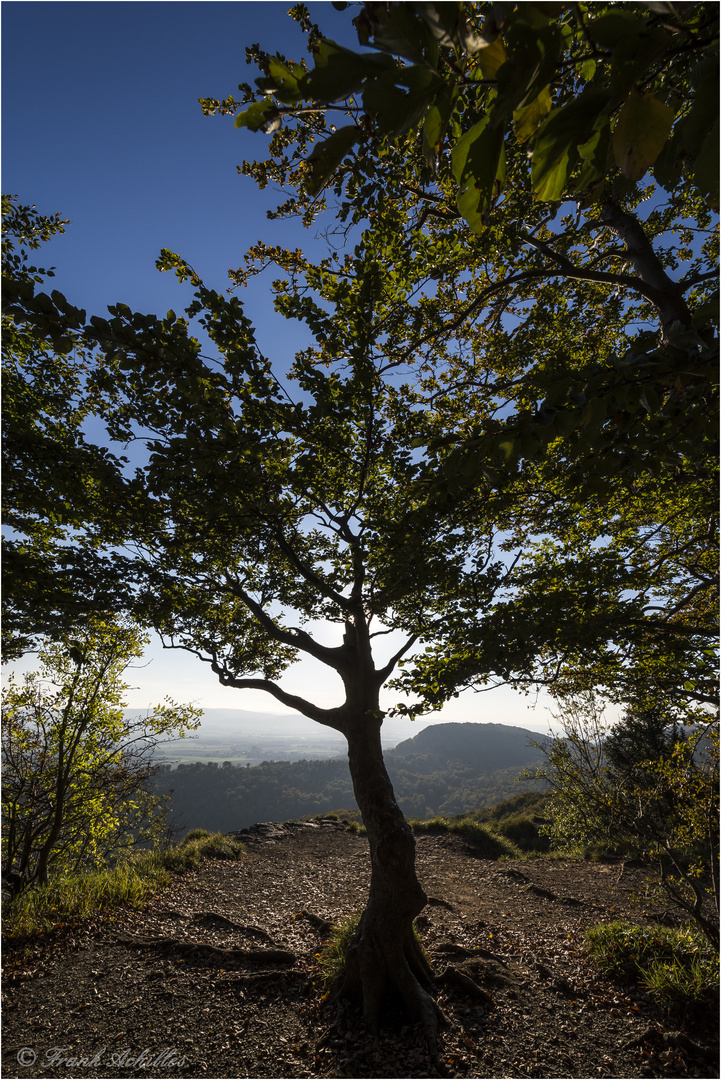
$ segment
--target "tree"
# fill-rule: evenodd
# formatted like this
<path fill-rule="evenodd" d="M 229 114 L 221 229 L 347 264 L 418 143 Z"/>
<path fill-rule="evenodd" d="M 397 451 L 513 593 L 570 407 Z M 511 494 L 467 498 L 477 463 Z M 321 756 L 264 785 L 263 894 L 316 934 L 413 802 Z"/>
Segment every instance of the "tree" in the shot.
<path fill-rule="evenodd" d="M 431 973 L 413 934 L 412 922 L 427 900 L 414 872 L 414 838 L 397 804 L 382 756 L 380 691 L 402 657 L 421 640 L 428 641 L 472 593 L 476 604 L 486 604 L 503 582 L 508 569 L 492 557 L 493 524 L 484 492 L 450 512 L 430 508 L 416 482 L 422 470 L 421 444 L 440 431 L 438 415 L 425 408 L 398 361 L 396 343 L 403 334 L 409 278 L 424 271 L 421 257 L 394 274 L 389 259 L 395 240 L 366 237 L 341 267 L 316 266 L 291 253 L 276 256 L 292 262 L 295 288 L 278 285 L 278 308 L 309 326 L 315 344 L 300 351 L 283 381 L 258 349 L 239 300 L 210 290 L 181 258 L 165 252 L 160 263 L 194 285 L 195 297 L 185 314 L 199 320 L 219 355 L 217 362 L 203 353 L 185 318 L 139 316 L 118 304 L 107 320 L 92 318 L 87 333 L 104 351 L 90 384 L 99 393 L 109 384 L 118 409 L 108 429 L 114 439 L 134 442 L 137 465 L 130 499 L 120 519 L 95 520 L 94 533 L 134 558 L 135 614 L 162 633 L 166 647 L 187 649 L 205 661 L 224 686 L 265 691 L 283 704 L 345 735 L 354 793 L 368 832 L 372 869 L 369 899 L 349 954 L 345 992 L 361 991 L 367 1020 L 375 1025 L 385 989 L 393 986 L 433 1040 L 440 1014 L 430 993 Z M 280 677 L 302 654 L 315 659 L 338 684 L 339 705 L 326 708 L 285 688 Z M 322 623 L 329 624 L 335 642 L 323 644 Z M 393 645 L 377 656 L 392 631 Z"/>
<path fill-rule="evenodd" d="M 375 51 L 354 52 L 323 36 L 300 4 L 291 13 L 308 30 L 314 69 L 249 49 L 249 56 L 263 68 L 257 84 L 264 96 L 256 101 L 249 84 L 240 84 L 244 102 L 204 100 L 205 109 L 237 112 L 236 126 L 273 133 L 284 123 L 314 112 L 342 113 L 352 122 L 337 130 L 334 122 L 326 140 L 310 152 L 307 191 L 314 196 L 339 175 L 343 184 L 350 171 L 341 167 L 355 146 L 371 142 L 373 154 L 383 154 L 387 140 L 418 139 L 430 182 L 443 170 L 442 158 L 448 146 L 460 213 L 476 233 L 482 231 L 507 186 L 507 160 L 510 140 L 526 149 L 534 199 L 540 202 L 560 202 L 565 195 L 593 201 L 605 179 L 618 175 L 636 185 L 654 164 L 665 186 L 689 180 L 718 208 L 718 13 L 711 4 L 625 4 L 623 10 L 612 4 L 528 4 L 516 9 L 485 3 L 392 5 L 366 2 L 354 22 L 361 46 L 375 45 Z"/>
<path fill-rule="evenodd" d="M 716 664 L 718 633 L 718 528 L 714 461 L 681 461 L 675 466 L 660 466 L 657 476 L 636 476 L 631 481 L 590 473 L 584 480 L 559 441 L 535 468 L 525 468 L 515 499 L 500 508 L 497 525 L 506 532 L 508 550 L 518 553 L 512 585 L 487 613 L 479 613 L 462 635 L 448 625 L 436 644 L 409 664 L 401 685 L 439 703 L 461 686 L 475 686 L 492 676 L 523 686 L 544 686 L 561 696 L 592 691 L 623 707 L 633 703 L 647 708 L 660 699 L 681 707 L 691 704 L 718 707 Z"/>
<path fill-rule="evenodd" d="M 559 711 L 553 715 L 562 725 L 562 734 L 538 746 L 547 759 L 532 775 L 549 783 L 552 789 L 550 836 L 556 846 L 567 847 L 570 842 L 600 844 L 604 849 L 655 861 L 659 866 L 660 882 L 667 898 L 695 922 L 715 948 L 719 948 L 719 909 L 718 720 L 701 709 L 682 711 L 658 703 L 654 708 L 629 709 L 616 727 L 607 729 L 599 700 L 589 693 L 561 699 Z"/>
<path fill-rule="evenodd" d="M 135 591 L 132 610 L 164 633 L 167 646 L 189 649 L 206 662 L 225 686 L 257 689 L 347 736 L 353 786 L 369 832 L 373 871 L 369 904 L 352 943 L 345 989 L 361 988 L 367 1017 L 375 1021 L 385 985 L 394 985 L 433 1038 L 437 1015 L 410 923 L 425 901 L 413 867 L 413 840 L 393 797 L 380 750 L 380 688 L 407 657 L 406 686 L 422 697 L 409 711 L 436 706 L 463 687 L 494 677 L 534 680 L 559 667 L 567 677 L 604 643 L 604 658 L 655 635 L 646 607 L 661 596 L 669 625 L 687 563 L 671 542 L 674 558 L 653 559 L 658 530 L 668 527 L 662 484 L 654 484 L 657 458 L 669 484 L 692 462 L 697 495 L 710 471 L 713 337 L 709 312 L 715 239 L 709 210 L 699 193 L 675 186 L 666 207 L 640 182 L 622 178 L 577 130 L 588 125 L 585 107 L 577 112 L 553 182 L 575 184 L 585 152 L 603 189 L 578 213 L 538 197 L 523 144 L 503 132 L 508 117 L 543 96 L 543 83 L 530 101 L 520 39 L 531 59 L 548 37 L 553 70 L 543 68 L 565 122 L 583 76 L 556 39 L 586 48 L 567 7 L 552 26 L 534 5 L 523 5 L 488 46 L 512 58 L 477 81 L 446 25 L 437 56 L 452 83 L 462 73 L 440 125 L 452 132 L 456 150 L 424 155 L 422 141 L 400 137 L 430 115 L 443 88 L 431 78 L 422 108 L 406 127 L 406 105 L 422 92 L 427 57 L 416 65 L 385 53 L 358 60 L 323 43 L 300 7 L 319 72 L 251 50 L 264 67 L 263 97 L 244 114 L 249 127 L 293 117 L 271 135 L 271 160 L 242 166 L 262 184 L 279 180 L 286 200 L 278 213 L 301 213 L 309 223 L 324 210 L 323 180 L 341 201 L 329 226 L 347 247 L 314 266 L 300 253 L 259 244 L 233 276 L 236 287 L 270 264 L 285 274 L 275 285 L 278 311 L 307 325 L 313 344 L 299 353 L 289 375 L 261 357 L 241 303 L 209 290 L 183 260 L 166 251 L 160 262 L 196 287 L 186 318 L 139 315 L 117 304 L 106 319 L 91 318 L 82 342 L 104 354 L 83 385 L 118 443 L 133 441 L 139 460 L 87 513 L 95 554 L 122 551 Z M 340 679 L 341 705 L 325 709 L 286 690 L 279 679 L 292 660 L 305 652 Z M 635 90 L 608 91 L 623 33 L 597 61 L 598 138 L 608 139 Z M 658 80 L 686 88 L 693 57 L 712 52 L 703 18 L 691 24 L 679 53 L 664 44 Z M 492 191 L 500 190 L 500 153 L 488 157 L 486 129 L 504 146 L 505 187 L 492 212 L 469 205 L 478 170 L 493 162 Z M 689 657 L 706 673 L 699 636 L 681 629 L 653 659 L 666 673 Z M 351 115 L 351 130 L 314 147 L 309 168 L 304 155 L 340 112 Z M 693 524 L 705 564 L 714 536 L 700 527 L 708 506 L 699 495 Z M 324 619 L 335 626 L 336 644 L 327 646 L 305 627 Z M 219 354 L 205 357 L 189 326 L 197 318 Z M 428 23 L 428 9 L 400 5 L 389 17 Z M 391 629 L 403 636 L 394 651 L 379 660 L 376 649 Z M 558 618 L 565 605 L 584 632 L 577 643 Z M 497 110 L 499 83 L 510 73 L 505 118 Z M 386 99 L 405 119 L 383 128 Z M 205 101 L 206 111 L 237 112 L 242 105 Z M 358 108 L 358 82 L 376 87 Z M 574 562 L 569 523 L 581 543 Z M 526 611 L 520 586 L 538 607 Z M 676 229 L 685 247 L 663 237 Z M 318 86 L 325 70 L 332 92 Z"/>
<path fill-rule="evenodd" d="M 2 196 L 2 292 L 3 375 L 2 382 L 3 429 L 2 434 L 4 516 L 3 553 L 3 654 L 6 661 L 37 645 L 45 636 L 61 634 L 96 610 L 118 602 L 127 570 L 119 556 L 103 559 L 88 532 L 80 532 L 91 519 L 100 486 L 105 500 L 119 480 L 122 458 L 114 458 L 106 447 L 88 442 L 84 424 L 103 404 L 88 398 L 84 379 L 92 363 L 80 340 L 87 314 L 69 303 L 56 289 L 49 295 L 37 289 L 54 271 L 28 264 L 29 255 L 68 224 L 57 215 L 46 216 L 14 197 Z M 30 607 L 34 613 L 32 628 L 25 616 Z"/>
<path fill-rule="evenodd" d="M 46 646 L 40 655 L 40 670 L 27 675 L 20 686 L 11 678 L 4 690 L 2 706 L 3 808 L 2 854 L 3 876 L 16 892 L 34 883 L 46 884 L 51 873 L 67 873 L 102 864 L 128 847 L 135 839 L 154 835 L 163 824 L 162 800 L 147 793 L 147 782 L 156 770 L 152 752 L 160 740 L 183 736 L 198 725 L 199 709 L 177 705 L 169 699 L 145 717 L 127 718 L 122 697 L 128 686 L 121 678 L 133 660 L 141 655 L 148 639 L 128 622 L 108 622 L 97 616 L 89 624 Z"/>

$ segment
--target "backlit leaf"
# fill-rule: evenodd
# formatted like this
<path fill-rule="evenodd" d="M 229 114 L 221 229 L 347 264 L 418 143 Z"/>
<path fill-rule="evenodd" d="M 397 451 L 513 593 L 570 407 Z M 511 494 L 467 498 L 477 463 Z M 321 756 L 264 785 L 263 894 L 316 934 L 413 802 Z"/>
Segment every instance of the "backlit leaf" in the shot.
<path fill-rule="evenodd" d="M 674 115 L 673 110 L 650 94 L 641 94 L 634 89 L 626 100 L 614 129 L 613 142 L 614 157 L 623 175 L 634 183 L 640 180 L 659 155 L 669 136 Z"/>

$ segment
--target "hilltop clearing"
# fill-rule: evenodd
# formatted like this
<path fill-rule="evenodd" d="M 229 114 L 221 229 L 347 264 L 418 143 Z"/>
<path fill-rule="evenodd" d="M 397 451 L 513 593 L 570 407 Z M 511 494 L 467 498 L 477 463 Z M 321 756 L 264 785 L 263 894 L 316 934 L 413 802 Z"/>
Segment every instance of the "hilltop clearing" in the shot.
<path fill-rule="evenodd" d="M 623 917 L 642 923 L 658 910 L 645 898 L 647 872 L 640 866 L 544 860 L 494 862 L 481 858 L 456 834 L 417 837 L 419 877 L 430 899 L 417 924 L 439 980 L 439 1001 L 453 1025 L 441 1035 L 441 1070 L 432 1065 L 417 1031 L 389 1006 L 377 1047 L 351 1004 L 338 1008 L 326 997 L 316 958 L 331 920 L 362 910 L 369 885 L 368 841 L 327 821 L 256 826 L 244 836 L 248 852 L 240 863 L 211 862 L 178 880 L 142 912 L 127 912 L 110 924 L 72 928 L 51 947 L 39 942 L 23 960 L 6 950 L 3 1073 L 6 1077 L 430 1077 L 717 1077 L 716 1023 L 693 1026 L 693 1018 L 667 1017 L 636 987 L 620 984 L 600 973 L 585 953 L 583 932 L 588 926 Z M 472 977 L 480 991 L 470 996 L 463 975 Z"/>

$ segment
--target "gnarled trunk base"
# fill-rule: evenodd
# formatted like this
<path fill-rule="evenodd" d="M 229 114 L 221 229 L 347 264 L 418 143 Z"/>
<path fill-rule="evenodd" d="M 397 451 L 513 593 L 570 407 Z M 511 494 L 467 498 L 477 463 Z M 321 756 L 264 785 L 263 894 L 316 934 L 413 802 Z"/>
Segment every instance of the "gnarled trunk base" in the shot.
<path fill-rule="evenodd" d="M 396 921 L 386 915 L 381 919 L 373 920 L 372 908 L 369 904 L 348 947 L 343 981 L 336 993 L 335 998 L 348 997 L 362 1002 L 364 1019 L 373 1033 L 377 1034 L 382 1008 L 396 997 L 400 999 L 412 1020 L 420 1023 L 430 1051 L 436 1056 L 439 1025 L 447 1025 L 448 1020 L 431 994 L 434 979 L 433 972 L 413 931 L 412 924 L 403 932 L 392 924 Z"/>

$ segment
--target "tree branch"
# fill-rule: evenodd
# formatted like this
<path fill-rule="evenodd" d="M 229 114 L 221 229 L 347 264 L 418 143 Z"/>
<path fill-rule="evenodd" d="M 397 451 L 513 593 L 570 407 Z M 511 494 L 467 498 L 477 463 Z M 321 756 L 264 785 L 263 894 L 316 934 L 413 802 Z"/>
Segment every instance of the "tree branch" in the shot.
<path fill-rule="evenodd" d="M 415 633 L 390 659 L 385 666 L 376 672 L 376 677 L 379 686 L 382 685 L 392 672 L 398 662 L 410 649 L 418 639 L 419 635 Z"/>
<path fill-rule="evenodd" d="M 259 678 L 237 678 L 226 671 L 215 661 L 210 661 L 213 671 L 217 674 L 222 685 L 229 686 L 239 689 L 252 689 L 261 690 L 269 694 L 284 705 L 321 724 L 333 728 L 346 736 L 346 727 L 342 718 L 343 713 L 341 708 L 325 709 L 320 708 L 301 696 L 289 693 L 273 681 Z"/>
<path fill-rule="evenodd" d="M 286 706 L 317 722 L 334 729 L 345 735 L 347 734 L 343 718 L 343 708 L 325 709 L 315 705 L 299 695 L 292 694 L 270 679 L 238 677 L 229 672 L 216 653 L 211 656 L 206 655 L 196 649 L 182 645 L 168 644 L 161 638 L 164 649 L 181 649 L 194 655 L 203 662 L 209 664 L 223 686 L 241 689 L 256 689 L 269 694 Z"/>
<path fill-rule="evenodd" d="M 681 287 L 668 276 L 642 225 L 636 217 L 623 211 L 611 199 L 601 207 L 600 220 L 625 243 L 627 260 L 632 263 L 645 289 L 636 286 L 656 307 L 660 316 L 664 335 L 671 324 L 677 321 L 686 326 L 691 323 L 691 314 L 683 298 Z"/>
<path fill-rule="evenodd" d="M 318 573 L 305 563 L 294 548 L 283 535 L 279 527 L 275 532 L 275 538 L 280 548 L 295 568 L 308 583 L 312 585 L 327 598 L 331 600 L 345 611 L 349 609 L 351 605 L 349 600 L 330 586 Z"/>
<path fill-rule="evenodd" d="M 320 645 L 306 632 L 298 628 L 286 629 L 278 625 L 256 601 L 244 590 L 238 581 L 226 576 L 226 589 L 244 604 L 263 629 L 273 640 L 304 652 L 337 671 L 341 670 L 344 651 L 342 647 L 333 648 Z"/>

